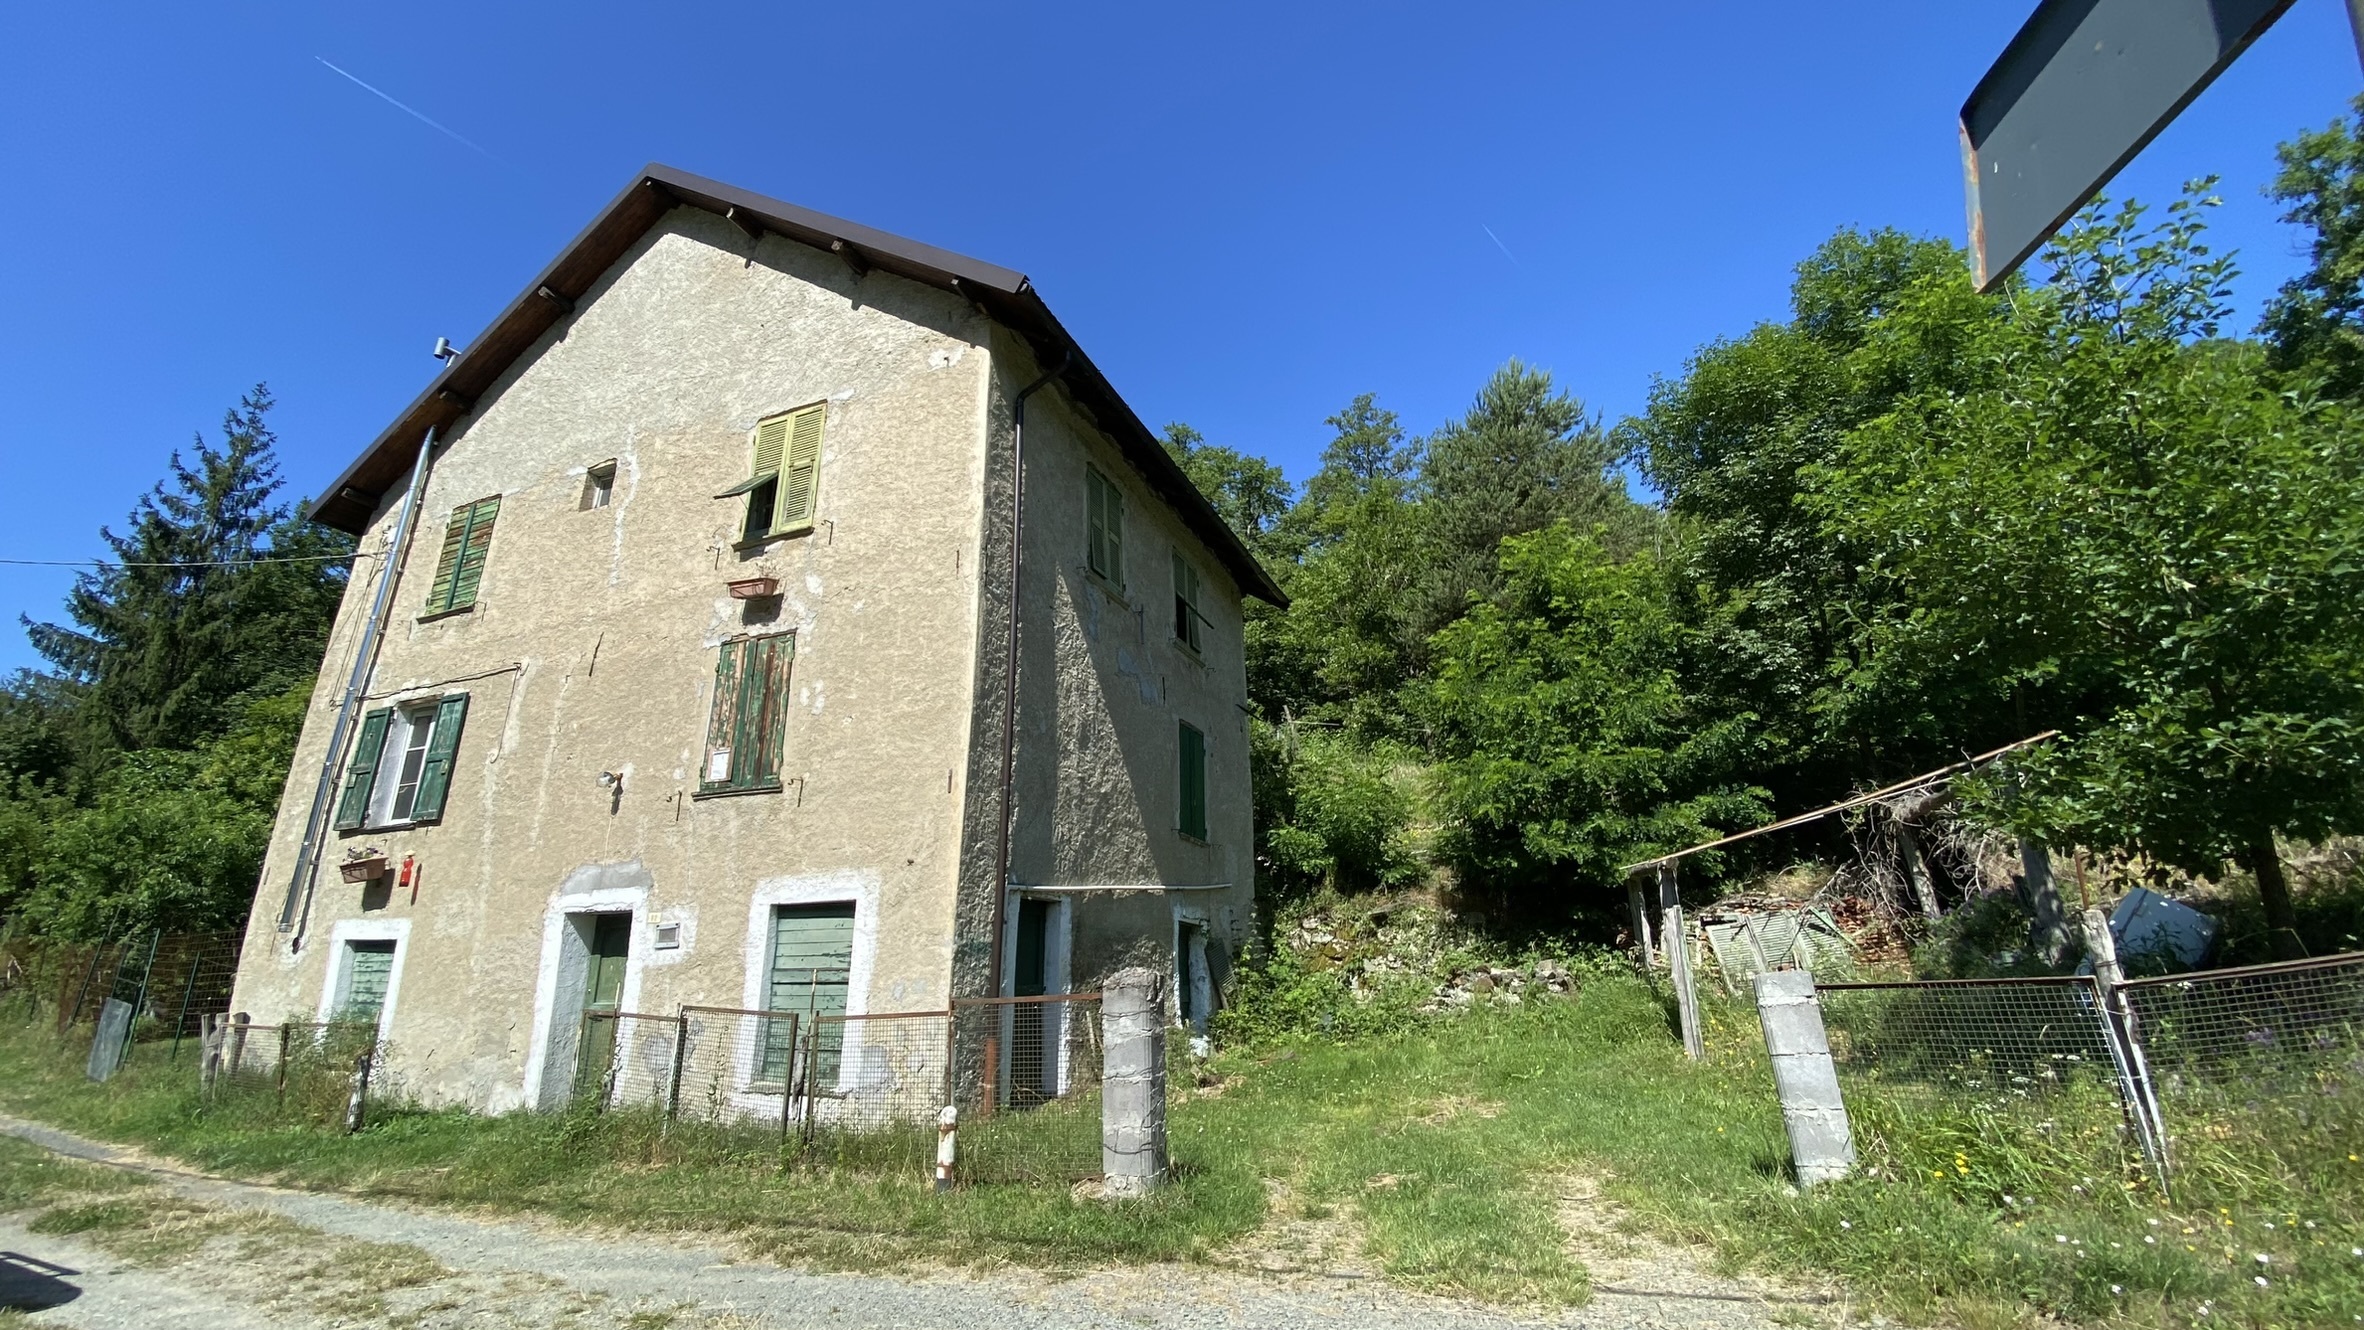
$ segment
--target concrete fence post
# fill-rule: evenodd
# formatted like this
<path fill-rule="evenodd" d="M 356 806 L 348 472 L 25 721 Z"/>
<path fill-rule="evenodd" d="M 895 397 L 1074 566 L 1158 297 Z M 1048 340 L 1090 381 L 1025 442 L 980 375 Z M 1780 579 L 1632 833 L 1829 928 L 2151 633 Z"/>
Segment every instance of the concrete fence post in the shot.
<path fill-rule="evenodd" d="M 1102 1087 L 1104 1196 L 1111 1198 L 1138 1197 L 1163 1184 L 1167 1171 L 1164 976 L 1146 968 L 1129 968 L 1109 976 L 1102 985 L 1103 1079 Z"/>
<path fill-rule="evenodd" d="M 1754 979 L 1757 1005 L 1798 1180 L 1808 1187 L 1847 1176 L 1857 1159 L 1811 972 L 1800 970 L 1760 972 Z"/>

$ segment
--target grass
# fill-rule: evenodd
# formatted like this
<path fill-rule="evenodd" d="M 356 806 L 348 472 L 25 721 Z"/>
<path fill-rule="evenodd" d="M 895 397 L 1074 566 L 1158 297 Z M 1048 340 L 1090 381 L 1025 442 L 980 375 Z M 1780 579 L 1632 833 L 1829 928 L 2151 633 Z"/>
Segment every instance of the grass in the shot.
<path fill-rule="evenodd" d="M 1726 1265 L 1844 1284 L 1855 1305 L 1912 1320 L 2010 1326 L 2052 1318 L 2119 1326 L 2329 1326 L 2364 1314 L 2364 1172 L 2351 1097 L 2307 1102 L 2304 1157 L 2262 1147 L 2290 1123 L 2230 1110 L 2209 1123 L 2216 1167 L 2199 1168 L 2171 1205 L 2126 1168 L 2111 1132 L 2062 1132 L 2008 1111 L 1950 1100 L 1934 1107 L 1881 1091 L 1854 1100 L 1864 1175 L 1802 1195 L 1787 1183 L 1787 1147 L 1751 1011 L 1710 1002 L 1710 1059 L 1694 1066 L 1680 1056 L 1657 993 L 1602 968 L 1574 996 L 1487 1007 L 1338 1040 L 1268 1042 L 1176 1068 L 1168 1126 L 1179 1177 L 1163 1194 L 1115 1210 L 1058 1186 L 979 1186 L 938 1197 L 923 1183 L 783 1168 L 762 1137 L 660 1125 L 635 1115 L 389 1112 L 356 1137 L 276 1120 L 256 1104 L 202 1105 L 189 1059 L 172 1068 L 145 1048 L 109 1086 L 90 1086 L 42 1029 L 0 1029 L 0 1109 L 159 1151 L 215 1172 L 378 1196 L 726 1235 L 773 1259 L 826 1268 L 874 1268 L 891 1262 L 1070 1269 L 1116 1261 L 1248 1259 L 1269 1223 L 1293 1218 L 1351 1224 L 1364 1257 L 1401 1285 L 1509 1304 L 1568 1305 L 1588 1296 L 1587 1276 L 1556 1213 L 1574 1178 L 1588 1177 L 1640 1227 L 1710 1247 Z M 0 1206 L 20 1187 L 40 1187 L 40 1164 L 0 1169 Z M 56 1223 L 104 1222 L 115 1196 L 92 1196 Z"/>

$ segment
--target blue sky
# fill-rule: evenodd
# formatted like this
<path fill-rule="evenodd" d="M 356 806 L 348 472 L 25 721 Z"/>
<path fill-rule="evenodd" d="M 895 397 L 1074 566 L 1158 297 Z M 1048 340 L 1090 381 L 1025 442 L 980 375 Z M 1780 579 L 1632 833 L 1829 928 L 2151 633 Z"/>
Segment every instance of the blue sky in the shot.
<path fill-rule="evenodd" d="M 0 133 L 12 179 L 0 217 L 0 287 L 11 339 L 1 362 L 0 558 L 86 559 L 178 448 L 258 379 L 271 383 L 291 491 L 320 488 L 430 377 L 435 336 L 466 342 L 644 161 L 659 160 L 1025 271 L 1143 416 L 1271 457 L 1302 478 L 1327 435 L 1322 419 L 1365 390 L 1422 432 L 1461 410 L 1490 370 L 1513 355 L 1543 366 L 1613 421 L 1704 342 L 1782 315 L 1790 266 L 1839 225 L 1890 225 L 1958 240 L 1963 227 L 1954 113 L 2033 0 L 1888 3 L 1053 6 L 905 5 L 10 5 L 0 15 Z M 2259 194 L 2276 141 L 2334 118 L 2360 81 L 2340 4 L 2303 0 L 2126 173 L 2115 190 L 2164 201 L 2184 177 L 2224 175 L 2217 239 L 2242 251 L 2244 320 L 2297 265 L 2296 238 Z M 56 617 L 69 570 L 0 567 L 0 669 L 34 663 L 14 617 Z M 444 134 L 334 73 L 324 59 L 450 129 Z"/>

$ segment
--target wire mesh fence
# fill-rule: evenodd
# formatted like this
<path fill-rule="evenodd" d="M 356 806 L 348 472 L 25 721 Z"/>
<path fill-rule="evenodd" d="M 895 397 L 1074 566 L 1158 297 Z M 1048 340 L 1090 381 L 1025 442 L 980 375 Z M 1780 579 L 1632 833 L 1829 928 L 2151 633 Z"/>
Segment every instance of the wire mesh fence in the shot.
<path fill-rule="evenodd" d="M 223 1020 L 217 1027 L 219 1058 L 202 1075 L 209 1103 L 219 1109 L 272 1116 L 324 1127 L 342 1126 L 364 1114 L 370 1093 L 388 1097 L 397 1091 L 384 1070 L 386 1049 L 374 1026 L 365 1022 L 287 1022 L 269 1026 Z"/>
<path fill-rule="evenodd" d="M 948 1071 L 953 1053 L 949 1040 L 950 1016 L 941 1010 L 860 1015 L 823 1015 L 813 1018 L 805 1042 L 803 1084 L 811 1089 L 804 1102 L 806 1158 L 817 1167 L 919 1179 L 927 1175 L 936 1158 L 938 1114 L 948 1102 Z"/>
<path fill-rule="evenodd" d="M 952 1016 L 955 1047 L 961 1050 L 954 1102 L 960 1111 L 959 1172 L 963 1179 L 979 1182 L 1071 1182 L 1099 1175 L 1101 1164 L 1100 1080 L 1103 1067 L 1099 993 L 955 1001 Z"/>
<path fill-rule="evenodd" d="M 2260 1149 L 2284 1172 L 2304 1172 L 2310 1160 L 2337 1159 L 2364 1140 L 2364 954 L 2130 981 L 2119 990 L 2166 1136 L 2169 1157 L 2179 1171 L 2257 1167 Z"/>
<path fill-rule="evenodd" d="M 726 1127 L 765 1124 L 784 1142 L 795 1137 L 801 1117 L 799 1012 L 685 1005 L 680 1011 L 662 1087 L 662 1103 L 667 1115 Z M 657 1089 L 651 1057 L 664 1038 L 656 1032 L 659 1018 L 641 1017 L 631 1022 L 638 1037 L 629 1075 L 620 1077 L 620 1103 L 654 1103 Z"/>
<path fill-rule="evenodd" d="M 2175 1174 L 2272 1166 L 2299 1172 L 2364 1138 L 2364 954 L 2144 979 L 2106 987 L 2093 977 L 1816 985 L 1830 1046 L 1859 1139 L 1903 1165 L 1943 1173 L 1962 1167 L 1973 1142 L 1986 1155 L 2139 1175 L 2145 1162 L 2162 1182 Z"/>

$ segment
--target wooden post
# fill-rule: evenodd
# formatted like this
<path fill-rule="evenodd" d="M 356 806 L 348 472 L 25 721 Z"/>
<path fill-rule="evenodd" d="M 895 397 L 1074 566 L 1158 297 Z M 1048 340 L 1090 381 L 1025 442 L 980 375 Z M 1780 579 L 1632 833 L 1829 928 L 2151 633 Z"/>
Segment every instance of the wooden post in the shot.
<path fill-rule="evenodd" d="M 356 1058 L 344 1121 L 345 1134 L 356 1134 L 364 1124 L 366 1098 L 373 1060 L 374 1045 L 363 1048 Z"/>
<path fill-rule="evenodd" d="M 206 1013 L 201 1016 L 200 1075 L 201 1094 L 209 1102 L 213 1097 L 220 1074 L 227 1023 L 226 1017 L 212 1013 Z"/>
<path fill-rule="evenodd" d="M 1649 917 L 1643 901 L 1643 890 L 1638 876 L 1629 875 L 1627 885 L 1636 946 L 1640 954 L 1645 971 L 1655 968 L 1656 962 L 1650 928 Z"/>
<path fill-rule="evenodd" d="M 237 1012 L 231 1018 L 231 1027 L 228 1038 L 228 1050 L 226 1058 L 226 1067 L 229 1074 L 234 1078 L 240 1068 L 249 1030 L 251 1018 L 247 1012 Z"/>
<path fill-rule="evenodd" d="M 283 1112 L 286 1092 L 288 1060 L 290 1055 L 290 1026 L 284 1018 L 279 1027 L 279 1038 L 278 1057 L 275 1075 L 275 1092 L 277 1107 Z"/>
<path fill-rule="evenodd" d="M 1676 865 L 1671 859 L 1658 863 L 1657 876 L 1661 909 L 1660 941 L 1669 958 L 1671 982 L 1675 990 L 1682 1036 L 1686 1054 L 1694 1060 L 1704 1059 L 1704 1043 L 1700 1023 L 1685 924 L 1677 890 Z"/>
<path fill-rule="evenodd" d="M 665 1119 L 669 1124 L 677 1117 L 679 1098 L 688 1038 L 688 1020 L 685 1009 L 677 1012 L 677 1032 L 669 1078 L 665 1112 Z"/>
<path fill-rule="evenodd" d="M 1933 920 L 1942 916 L 1930 870 L 1923 857 L 1917 834 L 1899 815 L 1896 821 L 1900 867 L 1913 891 L 1918 905 L 1925 917 Z"/>
<path fill-rule="evenodd" d="M 998 1094 L 998 1067 L 999 1039 L 997 1034 L 988 1034 L 984 1042 L 981 1092 L 977 1113 L 980 1119 L 991 1117 Z"/>

